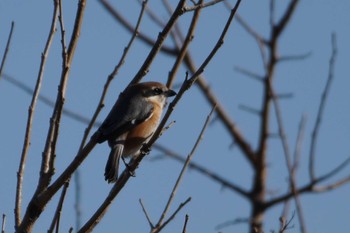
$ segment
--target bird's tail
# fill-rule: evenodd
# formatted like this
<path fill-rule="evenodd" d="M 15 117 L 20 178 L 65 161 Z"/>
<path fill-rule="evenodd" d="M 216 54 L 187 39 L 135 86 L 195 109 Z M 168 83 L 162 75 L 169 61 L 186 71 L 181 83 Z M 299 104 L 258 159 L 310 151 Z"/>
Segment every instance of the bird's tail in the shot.
<path fill-rule="evenodd" d="M 121 157 L 123 149 L 123 146 L 119 144 L 112 147 L 105 169 L 105 180 L 109 182 L 107 183 L 115 183 L 118 178 L 119 161 Z"/>

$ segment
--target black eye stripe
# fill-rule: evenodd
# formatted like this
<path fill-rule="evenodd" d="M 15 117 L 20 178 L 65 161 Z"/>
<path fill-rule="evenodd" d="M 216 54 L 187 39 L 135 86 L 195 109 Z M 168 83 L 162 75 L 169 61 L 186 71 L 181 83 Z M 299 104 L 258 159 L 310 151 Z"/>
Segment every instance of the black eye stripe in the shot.
<path fill-rule="evenodd" d="M 162 93 L 163 93 L 162 89 L 158 88 L 154 88 L 153 90 L 153 94 L 158 95 Z"/>

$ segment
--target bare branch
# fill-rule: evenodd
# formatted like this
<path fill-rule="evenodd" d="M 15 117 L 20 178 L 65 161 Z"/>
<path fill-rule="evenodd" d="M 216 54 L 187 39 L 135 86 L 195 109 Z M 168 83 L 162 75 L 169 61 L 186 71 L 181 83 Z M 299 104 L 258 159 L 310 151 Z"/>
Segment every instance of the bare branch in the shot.
<path fill-rule="evenodd" d="M 48 172 L 47 162 L 54 158 L 55 150 L 59 128 L 59 124 L 62 114 L 65 96 L 67 82 L 68 80 L 70 68 L 80 33 L 86 2 L 86 0 L 79 0 L 78 6 L 73 30 L 67 53 L 67 59 L 66 64 L 63 64 L 60 83 L 55 106 L 51 117 L 51 121 L 47 137 L 45 149 L 43 155 L 40 177 L 36 191 L 28 205 L 25 215 L 22 222 L 19 227 L 18 232 L 26 232 L 30 231 L 33 225 L 54 193 L 56 193 L 58 189 L 50 195 L 44 195 L 47 199 L 40 203 L 38 203 L 39 195 L 49 184 L 53 174 Z M 70 176 L 70 174 L 62 183 L 59 187 L 61 187 Z M 91 143 L 92 149 L 95 143 Z"/>
<path fill-rule="evenodd" d="M 1 233 L 5 233 L 6 223 L 6 216 L 4 213 L 2 216 L 2 224 Z"/>
<path fill-rule="evenodd" d="M 54 5 L 51 24 L 47 40 L 45 46 L 44 50 L 41 56 L 41 62 L 39 70 L 35 88 L 32 94 L 32 99 L 28 111 L 28 115 L 24 140 L 19 166 L 17 174 L 16 198 L 15 203 L 15 229 L 18 230 L 18 228 L 21 223 L 22 188 L 23 184 L 23 178 L 25 166 L 27 155 L 29 149 L 31 138 L 31 132 L 34 113 L 39 94 L 44 73 L 44 68 L 46 63 L 46 59 L 48 55 L 52 42 L 54 34 L 56 27 L 58 11 L 58 2 L 55 0 L 53 1 Z"/>
<path fill-rule="evenodd" d="M 139 199 L 139 202 L 141 206 L 147 220 L 149 224 L 151 229 L 155 228 L 154 227 L 153 223 L 152 223 L 148 213 L 147 212 L 143 204 L 141 199 Z"/>
<path fill-rule="evenodd" d="M 1 62 L 0 69 L 0 79 L 1 81 L 2 73 L 3 69 L 5 64 L 8 52 L 9 51 L 11 42 L 12 36 L 14 29 L 15 24 L 14 21 L 12 21 L 10 30 L 8 38 L 5 49 Z"/>
<path fill-rule="evenodd" d="M 263 77 L 260 75 L 252 72 L 246 69 L 239 67 L 235 67 L 235 70 L 240 73 L 245 75 L 250 78 L 251 78 L 260 82 L 263 82 Z"/>
<path fill-rule="evenodd" d="M 56 228 L 56 232 L 59 232 L 60 218 L 64 201 L 69 184 L 69 181 L 67 181 L 64 186 L 62 190 L 62 192 L 57 206 L 56 209 L 51 225 L 49 231 L 48 229 L 48 233 L 53 233 L 55 228 Z"/>
<path fill-rule="evenodd" d="M 331 188 L 334 187 L 338 187 L 345 184 L 350 182 L 350 177 L 346 177 L 332 184 L 325 186 L 322 187 L 324 188 L 318 189 L 316 185 L 324 181 L 329 179 L 337 174 L 345 168 L 350 162 L 350 157 L 349 157 L 339 165 L 333 169 L 329 172 L 302 186 L 303 187 L 296 188 L 296 191 L 299 195 L 303 193 L 321 192 L 325 192 L 333 189 Z M 293 192 L 287 192 L 287 193 L 275 198 L 265 202 L 264 207 L 265 209 L 273 206 L 289 199 L 293 197 L 294 196 Z"/>
<path fill-rule="evenodd" d="M 229 226 L 243 223 L 248 223 L 250 222 L 249 218 L 238 218 L 236 219 L 227 221 L 216 226 L 215 229 L 218 230 L 225 228 Z"/>
<path fill-rule="evenodd" d="M 304 114 L 301 119 L 299 124 L 297 137 L 296 140 L 294 152 L 293 158 L 292 175 L 294 176 L 298 167 L 301 155 L 302 142 L 303 142 L 305 131 L 306 121 L 306 117 Z"/>
<path fill-rule="evenodd" d="M 294 226 L 290 226 L 291 223 L 294 218 L 295 214 L 295 213 L 294 211 L 291 217 L 287 222 L 286 219 L 282 217 L 280 219 L 281 226 L 279 230 L 279 233 L 283 233 L 287 230 L 293 227 Z"/>
<path fill-rule="evenodd" d="M 169 71 L 169 76 L 167 82 L 167 86 L 170 87 L 171 87 L 173 83 L 178 70 L 183 61 L 184 58 L 187 52 L 187 49 L 194 36 L 194 31 L 196 27 L 199 18 L 200 12 L 200 8 L 194 12 L 187 34 L 181 48 L 174 64 L 170 72 Z M 200 3 L 204 1 L 201 0 L 200 2 Z"/>
<path fill-rule="evenodd" d="M 185 7 L 185 11 L 187 12 L 196 10 L 200 8 L 203 8 L 208 7 L 214 5 L 223 1 L 224 0 L 213 0 L 203 3 L 202 2 L 204 1 L 201 1 L 201 3 L 198 3 L 193 6 L 190 7 L 188 6 Z"/>
<path fill-rule="evenodd" d="M 315 186 L 313 189 L 314 192 L 324 192 L 333 190 L 341 186 L 350 182 L 350 176 L 348 176 L 346 177 L 341 179 L 331 184 L 322 186 Z"/>
<path fill-rule="evenodd" d="M 186 233 L 187 224 L 189 219 L 189 217 L 186 213 L 185 218 L 185 220 L 182 233 Z"/>
<path fill-rule="evenodd" d="M 286 27 L 286 26 L 290 20 L 292 16 L 294 11 L 295 11 L 296 7 L 299 2 L 299 0 L 291 0 L 290 4 L 289 5 L 284 13 L 282 17 L 278 23 L 274 25 L 273 35 L 275 35 L 271 37 L 275 37 L 277 38 L 283 31 Z"/>
<path fill-rule="evenodd" d="M 282 144 L 284 152 L 286 164 L 289 176 L 290 186 L 290 188 L 294 198 L 300 225 L 300 229 L 302 233 L 307 233 L 305 221 L 303 215 L 301 203 L 298 194 L 296 187 L 297 186 L 295 177 L 295 173 L 293 169 L 293 165 L 291 159 L 288 143 L 283 124 L 282 120 L 282 116 L 281 109 L 279 105 L 278 99 L 276 98 L 272 87 L 270 87 L 270 93 L 271 93 L 273 97 L 273 101 L 275 109 L 278 126 L 279 134 Z"/>
<path fill-rule="evenodd" d="M 319 132 L 324 112 L 326 101 L 327 101 L 330 90 L 331 84 L 334 77 L 334 73 L 335 61 L 337 54 L 336 35 L 334 32 L 332 35 L 332 51 L 331 56 L 329 62 L 328 78 L 323 92 L 321 98 L 320 102 L 316 119 L 315 125 L 313 129 L 311 140 L 310 150 L 309 163 L 309 173 L 311 181 L 315 180 L 315 173 L 314 169 L 315 165 L 314 166 L 315 161 L 316 149 Z"/>
<path fill-rule="evenodd" d="M 181 203 L 171 216 L 163 223 L 158 232 L 160 232 L 168 223 L 172 221 L 179 211 L 187 204 L 191 201 L 191 197 L 189 197 L 189 198 L 184 201 L 186 202 Z"/>
<path fill-rule="evenodd" d="M 312 52 L 306 52 L 308 53 L 297 55 L 285 55 L 278 58 L 278 62 L 293 61 L 299 60 L 303 60 L 309 58 L 311 56 Z"/>
<path fill-rule="evenodd" d="M 255 115 L 256 115 L 260 116 L 261 114 L 260 110 L 256 109 L 252 107 L 247 106 L 242 104 L 241 103 L 238 107 L 242 110 L 252 114 Z"/>

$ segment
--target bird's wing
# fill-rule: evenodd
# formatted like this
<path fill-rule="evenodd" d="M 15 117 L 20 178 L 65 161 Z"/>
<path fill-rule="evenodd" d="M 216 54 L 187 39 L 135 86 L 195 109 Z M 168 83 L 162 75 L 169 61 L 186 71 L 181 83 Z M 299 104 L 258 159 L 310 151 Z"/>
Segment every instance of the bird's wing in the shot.
<path fill-rule="evenodd" d="M 152 115 L 154 109 L 152 104 L 148 102 L 133 99 L 130 101 L 126 101 L 121 96 L 113 107 L 105 120 L 101 126 L 98 131 L 100 135 L 98 141 L 100 143 L 106 140 L 112 139 L 112 140 L 117 138 L 121 135 L 130 130 L 136 126 L 144 121 Z"/>

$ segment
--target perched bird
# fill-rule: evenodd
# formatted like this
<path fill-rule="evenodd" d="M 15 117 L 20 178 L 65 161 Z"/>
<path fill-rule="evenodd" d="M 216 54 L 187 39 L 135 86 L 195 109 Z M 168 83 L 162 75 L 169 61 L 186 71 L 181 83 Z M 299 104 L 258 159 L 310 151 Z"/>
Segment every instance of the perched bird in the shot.
<path fill-rule="evenodd" d="M 166 104 L 166 98 L 177 94 L 174 91 L 169 89 L 161 83 L 155 82 L 144 82 L 128 86 L 123 92 L 122 92 L 107 117 L 97 131 L 93 136 L 98 143 L 102 143 L 107 140 L 111 150 L 105 169 L 105 179 L 108 183 L 115 182 L 118 177 L 119 162 L 121 157 L 133 156 L 137 156 L 143 144 L 148 142 L 158 126 L 162 112 Z"/>

